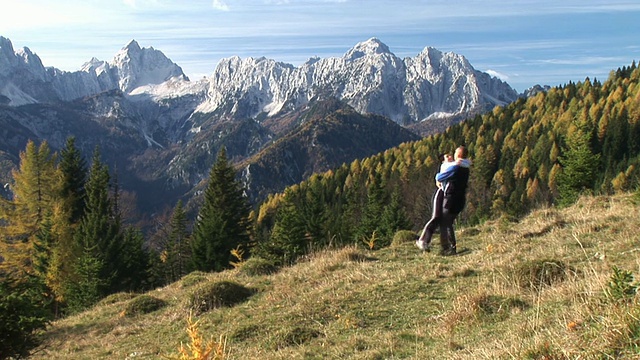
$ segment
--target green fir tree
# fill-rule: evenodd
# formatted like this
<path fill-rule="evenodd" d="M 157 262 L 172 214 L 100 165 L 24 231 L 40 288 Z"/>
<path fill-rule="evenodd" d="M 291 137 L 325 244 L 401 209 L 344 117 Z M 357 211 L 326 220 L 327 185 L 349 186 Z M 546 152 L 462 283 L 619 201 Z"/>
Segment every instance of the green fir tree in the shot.
<path fill-rule="evenodd" d="M 250 208 L 246 199 L 243 186 L 236 178 L 236 173 L 233 167 L 228 162 L 225 147 L 219 151 L 217 159 L 209 174 L 209 182 L 204 194 L 204 202 L 200 209 L 194 228 L 192 244 L 192 264 L 194 269 L 202 271 L 221 271 L 230 267 L 230 261 L 234 260 L 231 255 L 231 251 L 239 246 L 246 249 L 249 243 L 249 220 Z"/>
<path fill-rule="evenodd" d="M 598 173 L 600 162 L 600 155 L 592 152 L 592 133 L 587 124 L 581 123 L 577 127 L 567 138 L 567 145 L 563 155 L 559 159 L 563 171 L 558 176 L 558 185 L 559 195 L 558 204 L 561 206 L 567 206 L 573 204 L 584 191 L 593 190 L 596 177 Z"/>

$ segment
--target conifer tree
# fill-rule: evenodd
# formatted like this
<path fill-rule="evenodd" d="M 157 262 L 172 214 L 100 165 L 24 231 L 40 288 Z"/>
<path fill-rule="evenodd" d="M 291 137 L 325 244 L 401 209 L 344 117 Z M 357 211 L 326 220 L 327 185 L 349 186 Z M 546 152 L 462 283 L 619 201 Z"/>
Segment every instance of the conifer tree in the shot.
<path fill-rule="evenodd" d="M 396 187 L 392 193 L 389 204 L 384 207 L 381 219 L 381 234 L 383 237 L 383 242 L 381 246 L 389 245 L 395 234 L 398 230 L 405 230 L 411 228 L 411 223 L 405 210 L 401 203 L 401 195 L 398 187 Z"/>
<path fill-rule="evenodd" d="M 144 237 L 141 231 L 134 227 L 130 226 L 125 229 L 123 236 L 122 257 L 121 261 L 123 266 L 117 271 L 119 279 L 116 290 L 119 291 L 137 291 L 148 288 L 149 282 L 150 259 L 149 254 L 144 247 Z"/>
<path fill-rule="evenodd" d="M 49 147 L 46 141 L 37 146 L 33 141 L 28 141 L 25 151 L 20 153 L 20 164 L 18 169 L 12 172 L 14 182 L 12 187 L 13 199 L 9 201 L 3 200 L 0 210 L 0 218 L 5 221 L 5 225 L 0 227 L 0 252 L 5 260 L 0 264 L 1 268 L 17 268 L 32 273 L 31 265 L 34 240 L 47 213 L 51 213 L 59 200 L 59 188 L 60 182 L 55 167 L 55 155 L 52 155 Z"/>
<path fill-rule="evenodd" d="M 381 235 L 381 231 L 380 220 L 382 216 L 386 199 L 386 193 L 379 174 L 377 173 L 373 173 L 370 178 L 370 182 L 367 188 L 367 201 L 363 211 L 362 217 L 359 225 L 356 231 L 356 241 L 358 242 L 370 240 L 374 235 L 378 237 Z"/>
<path fill-rule="evenodd" d="M 592 150 L 591 139 L 592 133 L 587 124 L 579 123 L 574 131 L 567 137 L 567 146 L 563 154 L 559 159 L 562 169 L 557 179 L 559 195 L 558 204 L 562 206 L 567 206 L 575 202 L 583 191 L 593 189 L 595 180 L 600 164 L 600 154 L 594 154 Z"/>
<path fill-rule="evenodd" d="M 236 173 L 234 169 L 228 162 L 224 146 L 219 152 L 216 161 L 209 174 L 209 182 L 204 194 L 204 202 L 199 211 L 194 229 L 192 243 L 192 263 L 195 270 L 208 271 L 221 271 L 230 267 L 229 263 L 232 259 L 230 252 L 238 246 L 246 248 L 249 242 L 249 220 L 250 208 L 244 194 L 243 186 L 236 178 Z"/>
<path fill-rule="evenodd" d="M 156 285 L 162 285 L 174 282 L 178 280 L 191 271 L 191 253 L 190 234 L 188 230 L 187 214 L 183 206 L 182 200 L 179 200 L 171 213 L 162 215 L 157 228 L 152 236 L 151 240 L 154 244 L 151 254 L 151 268 L 150 272 L 151 282 Z"/>
<path fill-rule="evenodd" d="M 79 253 L 74 240 L 74 234 L 84 213 L 85 207 L 85 186 L 87 175 L 86 163 L 76 146 L 74 137 L 69 137 L 60 153 L 60 161 L 57 167 L 61 179 L 60 192 L 61 202 L 52 215 L 52 221 L 54 225 L 52 229 L 55 235 L 51 245 L 45 283 L 52 291 L 57 312 L 58 305 L 65 302 L 67 288 L 66 283 L 74 280 L 74 271 L 72 261 Z"/>
<path fill-rule="evenodd" d="M 53 224 L 50 215 L 46 216 L 37 233 L 34 240 L 32 261 L 34 274 L 44 280 L 46 277 L 49 269 L 52 249 L 54 245 Z"/>
<path fill-rule="evenodd" d="M 81 311 L 97 303 L 105 294 L 104 290 L 108 285 L 102 274 L 105 267 L 104 262 L 97 254 L 97 246 L 93 246 L 85 246 L 79 255 L 73 262 L 74 277 L 66 282 L 65 295 L 65 299 L 69 310 L 73 313 Z"/>
<path fill-rule="evenodd" d="M 313 245 L 325 246 L 328 242 L 326 231 L 328 224 L 328 218 L 326 210 L 326 199 L 323 194 L 321 183 L 316 175 L 308 181 L 306 191 L 302 194 L 301 204 L 298 208 L 304 221 L 305 227 L 305 232 L 309 238 Z"/>
<path fill-rule="evenodd" d="M 48 301 L 42 294 L 41 282 L 36 277 L 28 275 L 17 275 L 13 273 L 0 275 L 0 359 L 23 359 L 28 357 L 30 353 L 39 343 L 41 331 L 45 329 L 51 318 L 51 314 L 48 310 Z"/>
<path fill-rule="evenodd" d="M 78 223 L 84 212 L 85 190 L 84 188 L 86 183 L 87 171 L 86 163 L 80 152 L 75 145 L 75 137 L 69 137 L 66 142 L 65 146 L 60 153 L 60 162 L 58 166 L 62 174 L 61 196 L 68 201 L 71 212 L 71 223 Z"/>
<path fill-rule="evenodd" d="M 51 229 L 53 237 L 50 242 L 51 246 L 48 253 L 49 257 L 48 259 L 45 277 L 45 283 L 52 293 L 56 316 L 58 313 L 59 305 L 65 303 L 65 297 L 66 283 L 72 279 L 74 275 L 72 258 L 73 260 L 77 254 L 74 238 L 74 230 L 73 226 L 70 222 L 70 211 L 63 206 L 55 208 L 51 218 L 52 227 Z"/>
<path fill-rule="evenodd" d="M 107 166 L 101 162 L 99 149 L 95 148 L 86 188 L 86 205 L 85 212 L 75 236 L 75 241 L 81 254 L 80 261 L 77 268 L 84 272 L 85 282 L 95 281 L 95 284 L 84 284 L 81 289 L 93 292 L 85 296 L 79 296 L 79 298 L 93 300 L 93 293 L 97 288 L 102 296 L 117 289 L 118 271 L 123 271 L 123 262 L 121 258 L 123 248 L 119 225 L 114 216 L 112 203 L 109 197 L 109 184 L 110 178 Z"/>
<path fill-rule="evenodd" d="M 34 239 L 32 259 L 33 275 L 40 287 L 40 295 L 50 303 L 57 309 L 57 304 L 56 300 L 60 297 L 55 292 L 55 284 L 50 284 L 51 277 L 52 253 L 57 241 L 53 229 L 52 215 L 48 213 L 42 223 Z M 57 310 L 52 311 L 57 313 Z"/>
<path fill-rule="evenodd" d="M 170 230 L 165 248 L 166 280 L 169 282 L 177 281 L 189 272 L 190 266 L 189 262 L 191 251 L 189 234 L 187 228 L 187 219 L 186 214 L 181 199 L 174 209 L 170 222 Z"/>
<path fill-rule="evenodd" d="M 308 250 L 308 240 L 306 234 L 304 221 L 300 213 L 289 197 L 285 196 L 284 203 L 279 207 L 275 223 L 269 241 L 265 243 L 260 244 L 257 251 L 259 256 L 271 260 L 280 265 L 291 265 L 301 256 L 305 254 Z"/>

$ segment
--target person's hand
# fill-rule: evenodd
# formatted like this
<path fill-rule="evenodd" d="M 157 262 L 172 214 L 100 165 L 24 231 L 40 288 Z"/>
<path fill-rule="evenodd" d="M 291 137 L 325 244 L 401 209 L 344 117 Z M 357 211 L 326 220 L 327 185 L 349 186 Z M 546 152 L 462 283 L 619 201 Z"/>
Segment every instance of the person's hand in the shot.
<path fill-rule="evenodd" d="M 438 181 L 435 181 L 436 187 L 442 189 L 442 183 Z"/>

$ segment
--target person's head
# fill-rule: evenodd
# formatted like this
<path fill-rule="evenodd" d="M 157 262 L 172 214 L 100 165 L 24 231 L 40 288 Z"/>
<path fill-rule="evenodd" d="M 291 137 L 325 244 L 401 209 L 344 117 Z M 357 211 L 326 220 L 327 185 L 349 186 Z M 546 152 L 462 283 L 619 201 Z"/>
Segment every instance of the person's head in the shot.
<path fill-rule="evenodd" d="M 450 153 L 444 154 L 444 157 L 443 162 L 452 162 L 454 161 L 454 157 L 450 154 L 448 154 Z"/>
<path fill-rule="evenodd" d="M 446 161 L 446 155 L 448 154 L 444 153 L 440 153 L 438 156 L 438 158 L 441 163 L 445 161 Z"/>
<path fill-rule="evenodd" d="M 468 152 L 465 146 L 461 145 L 455 151 L 455 158 L 456 160 L 461 159 L 466 159 L 468 155 Z"/>

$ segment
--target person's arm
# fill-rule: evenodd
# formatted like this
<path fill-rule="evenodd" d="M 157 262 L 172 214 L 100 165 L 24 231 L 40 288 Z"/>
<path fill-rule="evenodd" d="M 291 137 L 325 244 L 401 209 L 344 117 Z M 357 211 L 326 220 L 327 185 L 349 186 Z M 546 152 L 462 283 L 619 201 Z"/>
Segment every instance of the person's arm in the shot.
<path fill-rule="evenodd" d="M 458 167 L 459 166 L 455 165 L 450 167 L 444 172 L 438 173 L 436 176 L 436 181 L 441 182 L 445 181 L 453 177 Z"/>
<path fill-rule="evenodd" d="M 456 162 L 457 165 L 464 168 L 469 168 L 471 165 L 471 160 L 469 159 L 458 159 Z"/>

